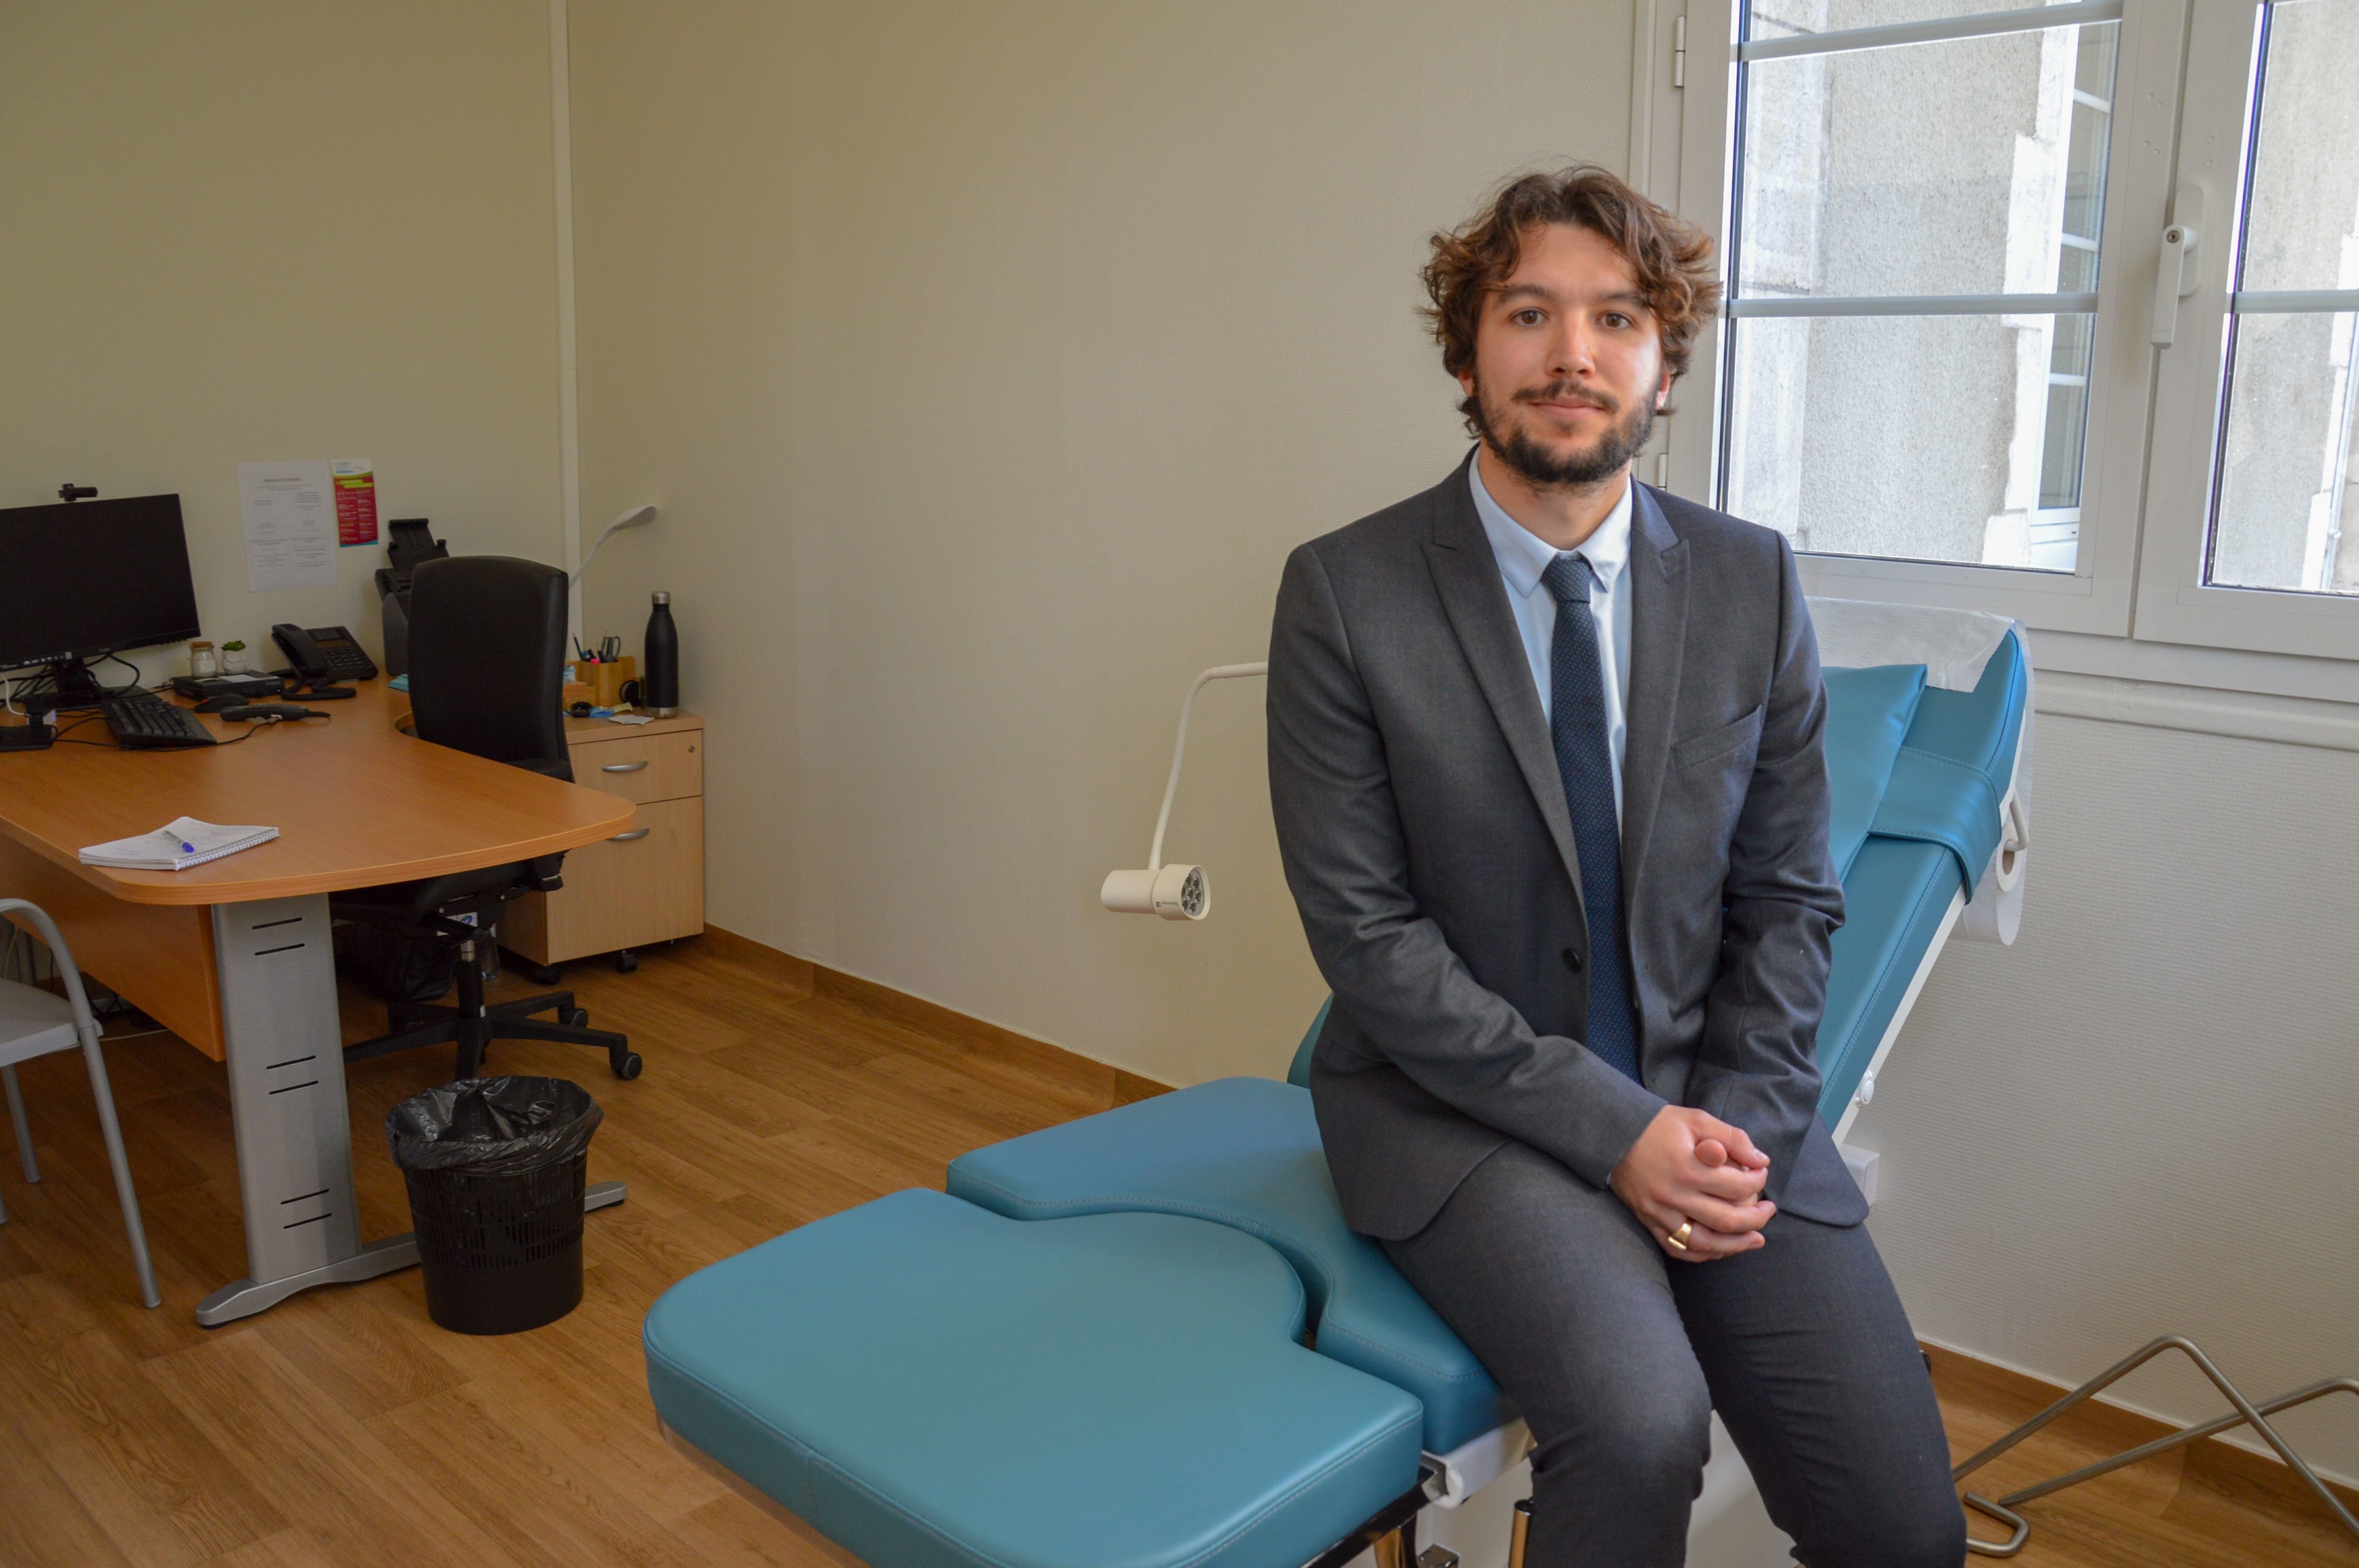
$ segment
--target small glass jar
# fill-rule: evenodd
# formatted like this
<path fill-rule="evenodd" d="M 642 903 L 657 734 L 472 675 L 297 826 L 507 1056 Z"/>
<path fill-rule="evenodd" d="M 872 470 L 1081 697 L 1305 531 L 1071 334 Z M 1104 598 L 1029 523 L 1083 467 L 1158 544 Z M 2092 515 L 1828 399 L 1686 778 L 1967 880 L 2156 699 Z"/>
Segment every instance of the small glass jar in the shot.
<path fill-rule="evenodd" d="M 220 674 L 220 666 L 213 645 L 209 640 L 192 640 L 189 645 L 190 674 L 191 677 L 201 679 L 215 677 Z"/>

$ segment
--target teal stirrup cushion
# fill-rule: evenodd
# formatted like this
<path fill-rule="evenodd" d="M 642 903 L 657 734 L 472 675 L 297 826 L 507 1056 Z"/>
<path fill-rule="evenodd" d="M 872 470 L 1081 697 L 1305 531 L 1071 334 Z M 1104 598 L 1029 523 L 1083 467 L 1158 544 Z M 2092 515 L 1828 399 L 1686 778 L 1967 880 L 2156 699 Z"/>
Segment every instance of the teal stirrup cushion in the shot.
<path fill-rule="evenodd" d="M 1822 675 L 1828 701 L 1823 746 L 1830 784 L 1830 852 L 1839 878 L 1845 876 L 1868 834 L 1925 687 L 1926 666 L 1919 665 L 1827 668 Z"/>
<path fill-rule="evenodd" d="M 1484 1367 L 1396 1269 L 1378 1244 L 1350 1230 L 1336 1197 L 1307 1089 L 1264 1079 L 1237 1077 L 1199 1085 L 970 1152 L 950 1165 L 950 1193 L 1016 1219 L 1038 1220 L 1079 1214 L 1149 1211 L 1187 1216 L 1236 1227 L 1277 1249 L 1299 1274 L 1310 1302 L 1317 1351 L 1415 1394 L 1424 1406 L 1423 1447 L 1443 1454 L 1506 1422 L 1514 1412 Z"/>
<path fill-rule="evenodd" d="M 883 1568 L 1299 1568 L 1417 1481 L 1420 1410 L 1409 1394 L 1300 1346 L 1305 1302 L 1295 1273 L 1273 1249 L 1231 1227 L 1158 1214 L 1113 1214 L 1021 1224 L 936 1192 L 908 1190 L 821 1220 L 687 1277 L 656 1302 L 643 1330 L 650 1390 L 658 1415 L 688 1442 L 866 1562 Z"/>

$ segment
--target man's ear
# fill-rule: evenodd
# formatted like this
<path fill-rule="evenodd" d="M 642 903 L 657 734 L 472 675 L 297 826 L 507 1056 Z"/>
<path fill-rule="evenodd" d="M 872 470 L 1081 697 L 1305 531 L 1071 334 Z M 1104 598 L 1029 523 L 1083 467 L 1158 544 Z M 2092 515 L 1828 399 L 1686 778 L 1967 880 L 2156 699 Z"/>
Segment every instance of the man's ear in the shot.
<path fill-rule="evenodd" d="M 1667 371 L 1662 374 L 1658 389 L 1655 400 L 1656 412 L 1660 413 L 1668 401 L 1668 396 L 1674 379 L 1670 372 Z"/>

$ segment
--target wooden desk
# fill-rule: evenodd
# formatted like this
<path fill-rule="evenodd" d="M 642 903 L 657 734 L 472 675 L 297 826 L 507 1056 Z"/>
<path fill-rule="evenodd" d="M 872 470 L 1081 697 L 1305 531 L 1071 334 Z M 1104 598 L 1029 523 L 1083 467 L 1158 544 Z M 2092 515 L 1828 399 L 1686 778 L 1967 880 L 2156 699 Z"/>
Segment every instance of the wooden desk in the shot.
<path fill-rule="evenodd" d="M 354 1214 L 327 893 L 536 857 L 610 838 L 634 821 L 632 802 L 411 739 L 392 727 L 405 702 L 372 680 L 353 699 L 317 705 L 335 717 L 273 726 L 237 741 L 251 727 L 202 720 L 234 744 L 173 751 L 126 751 L 62 742 L 46 752 L 0 755 L 0 890 L 38 902 L 59 922 L 82 968 L 229 1068 L 251 1275 L 209 1296 L 197 1315 L 208 1326 L 250 1314 L 311 1285 L 373 1277 L 416 1260 L 407 1237 L 362 1247 Z M 182 814 L 222 824 L 275 824 L 279 838 L 184 873 L 149 872 L 82 866 L 80 847 L 148 831 Z M 104 741 L 104 723 L 94 719 L 73 733 Z"/>

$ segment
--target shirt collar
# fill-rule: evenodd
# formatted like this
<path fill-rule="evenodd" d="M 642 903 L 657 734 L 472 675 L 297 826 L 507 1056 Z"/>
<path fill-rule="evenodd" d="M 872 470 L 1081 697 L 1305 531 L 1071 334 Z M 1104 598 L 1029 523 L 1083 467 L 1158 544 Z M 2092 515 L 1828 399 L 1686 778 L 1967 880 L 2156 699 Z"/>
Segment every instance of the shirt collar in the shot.
<path fill-rule="evenodd" d="M 1473 502 L 1503 576 L 1518 597 L 1529 597 L 1559 552 L 1515 520 L 1491 497 L 1481 478 L 1477 458 L 1470 458 L 1467 470 Z M 1636 481 L 1631 478 L 1613 510 L 1573 553 L 1585 557 L 1603 590 L 1613 591 L 1629 558 Z"/>

